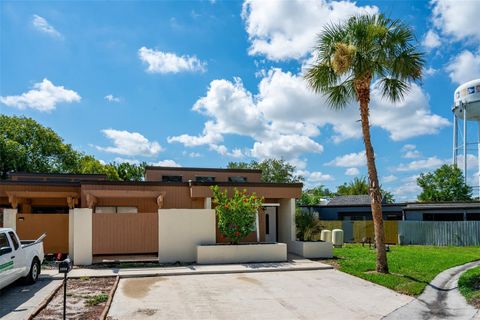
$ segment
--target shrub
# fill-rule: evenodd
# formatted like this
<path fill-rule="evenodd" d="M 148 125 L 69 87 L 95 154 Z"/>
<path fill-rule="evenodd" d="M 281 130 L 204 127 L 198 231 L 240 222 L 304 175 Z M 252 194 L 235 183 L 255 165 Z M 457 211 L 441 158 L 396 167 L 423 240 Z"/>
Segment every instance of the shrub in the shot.
<path fill-rule="evenodd" d="M 315 218 L 314 214 L 307 211 L 303 211 L 297 207 L 295 216 L 296 226 L 296 236 L 298 240 L 303 241 L 310 241 L 317 240 L 320 233 L 323 228 L 320 224 L 319 220 Z"/>
<path fill-rule="evenodd" d="M 256 215 L 263 202 L 263 198 L 258 198 L 255 193 L 248 194 L 245 189 L 241 192 L 235 188 L 233 196 L 229 198 L 227 190 L 221 191 L 218 186 L 212 186 L 211 189 L 214 195 L 213 202 L 217 206 L 215 207 L 219 230 L 225 237 L 229 238 L 232 244 L 238 244 L 240 240 L 255 230 Z"/>

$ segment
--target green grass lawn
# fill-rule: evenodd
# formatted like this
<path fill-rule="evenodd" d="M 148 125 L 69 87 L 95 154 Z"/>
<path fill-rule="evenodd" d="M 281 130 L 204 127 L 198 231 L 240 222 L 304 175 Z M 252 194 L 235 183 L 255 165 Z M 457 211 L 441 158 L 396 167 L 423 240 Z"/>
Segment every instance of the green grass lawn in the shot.
<path fill-rule="evenodd" d="M 480 309 L 480 265 L 479 267 L 473 268 L 469 270 L 462 274 L 458 282 L 458 286 L 460 291 L 464 296 L 469 303 Z"/>
<path fill-rule="evenodd" d="M 417 296 L 423 291 L 426 285 L 438 274 L 443 270 L 475 260 L 480 259 L 480 247 L 445 247 L 423 246 L 391 246 L 388 255 L 388 261 L 390 274 L 380 274 L 375 272 L 375 250 L 355 244 L 348 244 L 342 248 L 338 248 L 334 249 L 334 254 L 337 259 L 329 260 L 340 270 L 405 294 Z"/>

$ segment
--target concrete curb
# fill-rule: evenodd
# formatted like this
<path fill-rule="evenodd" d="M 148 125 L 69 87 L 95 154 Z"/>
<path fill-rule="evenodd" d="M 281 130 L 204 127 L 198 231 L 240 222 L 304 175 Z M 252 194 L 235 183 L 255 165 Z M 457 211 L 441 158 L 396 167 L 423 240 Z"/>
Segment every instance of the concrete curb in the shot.
<path fill-rule="evenodd" d="M 458 280 L 463 272 L 480 265 L 480 261 L 474 261 L 469 263 L 451 268 L 444 271 L 437 275 L 427 286 L 422 294 L 418 298 L 388 314 L 383 319 L 391 320 L 404 319 L 445 319 L 470 320 L 479 315 L 479 311 L 467 303 L 465 299 L 460 293 L 458 289 Z"/>
<path fill-rule="evenodd" d="M 264 267 L 260 267 L 255 269 L 251 268 L 242 268 L 226 270 L 225 269 L 211 270 L 199 270 L 165 271 L 151 271 L 146 268 L 142 270 L 137 269 L 133 270 L 129 269 L 119 270 L 117 272 L 113 271 L 109 274 L 105 274 L 92 272 L 91 274 L 85 271 L 85 274 L 69 276 L 69 278 L 73 278 L 90 277 L 94 278 L 99 277 L 109 277 L 130 278 L 148 277 L 171 276 L 197 275 L 218 274 L 252 273 L 267 272 L 282 272 L 303 271 L 326 270 L 335 269 L 331 266 L 325 265 L 318 265 L 316 266 L 282 267 L 274 267 L 270 268 Z M 62 275 L 56 274 L 57 275 L 43 276 L 55 279 L 60 279 Z M 92 271 L 96 271 L 95 269 L 91 269 Z M 101 268 L 96 270 L 102 270 Z"/>

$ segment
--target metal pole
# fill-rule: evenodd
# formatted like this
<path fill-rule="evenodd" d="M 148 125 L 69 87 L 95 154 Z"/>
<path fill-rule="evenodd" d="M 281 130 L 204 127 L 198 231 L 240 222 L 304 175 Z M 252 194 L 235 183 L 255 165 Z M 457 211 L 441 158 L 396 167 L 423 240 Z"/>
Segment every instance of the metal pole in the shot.
<path fill-rule="evenodd" d="M 478 165 L 478 173 L 477 171 L 478 179 L 478 189 L 479 201 L 480 199 L 480 119 L 478 122 L 478 151 L 477 155 Z"/>
<path fill-rule="evenodd" d="M 457 157 L 458 141 L 458 137 L 457 133 L 458 129 L 458 121 L 457 117 L 455 113 L 455 109 L 454 108 L 453 117 L 454 117 L 453 122 L 453 163 L 456 167 L 457 165 Z"/>
<path fill-rule="evenodd" d="M 64 289 L 63 306 L 63 320 L 66 320 L 66 296 L 67 280 L 67 273 L 64 273 Z"/>
<path fill-rule="evenodd" d="M 464 176 L 465 184 L 467 184 L 467 110 L 465 105 L 463 104 L 462 104 L 464 115 L 464 119 L 463 138 L 463 146 L 464 162 L 464 166 L 463 164 L 464 170 Z"/>

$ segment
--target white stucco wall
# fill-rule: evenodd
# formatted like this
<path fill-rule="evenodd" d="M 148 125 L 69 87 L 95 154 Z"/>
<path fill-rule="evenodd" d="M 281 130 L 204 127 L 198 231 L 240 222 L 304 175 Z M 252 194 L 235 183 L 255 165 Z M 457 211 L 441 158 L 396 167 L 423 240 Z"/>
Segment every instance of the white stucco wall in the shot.
<path fill-rule="evenodd" d="M 69 253 L 68 251 L 69 256 L 73 259 L 74 253 L 74 244 L 73 246 L 74 240 L 74 209 L 70 209 L 69 212 L 69 238 L 68 243 Z"/>
<path fill-rule="evenodd" d="M 291 252 L 301 256 L 305 258 L 333 258 L 333 244 L 330 242 L 322 242 L 318 241 L 314 242 L 292 241 L 289 245 L 289 252 Z"/>
<path fill-rule="evenodd" d="M 295 199 L 279 199 L 280 206 L 278 208 L 278 234 L 277 236 L 278 242 L 286 243 L 288 247 L 290 242 L 295 240 L 296 236 L 295 217 Z"/>
<path fill-rule="evenodd" d="M 202 264 L 217 264 L 240 263 L 271 262 L 282 262 L 287 260 L 287 247 L 285 243 L 275 243 L 273 244 L 254 244 L 232 245 L 223 244 L 207 246 L 197 246 L 197 263 Z"/>
<path fill-rule="evenodd" d="M 84 208 L 74 208 L 73 211 L 73 259 L 75 265 L 92 265 L 92 209 Z"/>
<path fill-rule="evenodd" d="M 159 263 L 190 262 L 196 261 L 196 249 L 197 245 L 206 244 L 213 244 L 216 242 L 215 211 L 211 209 L 159 209 Z"/>
<path fill-rule="evenodd" d="M 16 226 L 17 216 L 18 209 L 4 209 L 3 212 L 3 226 L 6 228 L 11 228 L 15 230 L 16 230 Z"/>

